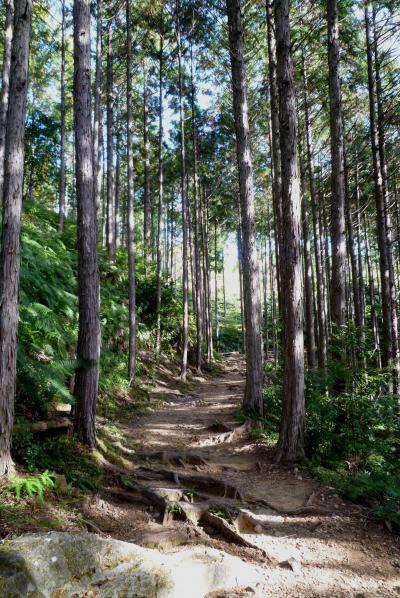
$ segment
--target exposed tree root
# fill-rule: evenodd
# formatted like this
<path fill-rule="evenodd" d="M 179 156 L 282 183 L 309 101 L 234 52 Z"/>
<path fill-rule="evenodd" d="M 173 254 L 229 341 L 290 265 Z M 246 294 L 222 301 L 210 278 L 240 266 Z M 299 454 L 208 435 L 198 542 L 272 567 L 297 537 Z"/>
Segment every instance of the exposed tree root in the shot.
<path fill-rule="evenodd" d="M 64 433 L 72 429 L 72 423 L 71 419 L 67 418 L 60 418 L 52 420 L 32 422 L 24 424 L 15 424 L 13 429 L 14 433 L 17 432 L 22 432 L 37 433 L 46 432 L 50 430 L 55 431 L 57 430 L 60 433 Z"/>
<path fill-rule="evenodd" d="M 187 491 L 180 489 L 171 489 L 165 488 L 151 489 L 134 481 L 121 478 L 120 482 L 126 490 L 117 489 L 109 492 L 119 499 L 130 502 L 140 502 L 154 506 L 160 513 L 160 521 L 163 526 L 167 525 L 173 518 L 185 521 L 187 525 L 184 532 L 180 529 L 171 528 L 155 534 L 146 535 L 144 541 L 146 546 L 175 546 L 186 543 L 195 539 L 208 539 L 207 534 L 198 527 L 199 525 L 211 528 L 218 534 L 222 536 L 228 541 L 237 545 L 258 550 L 265 556 L 265 552 L 255 545 L 245 540 L 235 528 L 235 522 L 247 518 L 248 524 L 247 528 L 251 527 L 252 531 L 258 533 L 262 530 L 262 525 L 237 508 L 223 503 L 210 500 L 198 502 L 189 502 Z M 227 519 L 217 514 L 212 511 L 224 514 Z"/>
<path fill-rule="evenodd" d="M 204 524 L 208 525 L 223 536 L 227 540 L 240 546 L 257 550 L 261 552 L 263 556 L 267 556 L 264 550 L 243 538 L 235 529 L 235 528 L 227 522 L 224 518 L 209 511 L 205 511 L 200 521 L 204 526 Z"/>
<path fill-rule="evenodd" d="M 159 477 L 172 480 L 177 484 L 181 484 L 187 487 L 191 487 L 197 490 L 201 490 L 207 493 L 228 498 L 243 500 L 241 491 L 234 485 L 219 479 L 212 476 L 204 476 L 191 473 L 177 472 L 172 470 L 160 469 L 154 469 L 146 467 L 141 467 L 135 471 L 136 477 L 144 479 L 160 479 Z"/>
<path fill-rule="evenodd" d="M 229 431 L 209 437 L 204 440 L 199 441 L 198 446 L 207 446 L 233 442 L 247 435 L 253 428 L 254 424 L 251 420 L 247 420 L 245 423 Z"/>
<path fill-rule="evenodd" d="M 322 515 L 333 514 L 334 510 L 329 508 L 315 505 L 304 505 L 300 507 L 293 509 L 282 509 L 274 505 L 266 500 L 253 497 L 249 497 L 248 500 L 253 504 L 258 504 L 266 507 L 272 510 L 281 515 L 286 515 L 290 516 L 299 515 Z"/>
<path fill-rule="evenodd" d="M 179 527 L 175 527 L 163 528 L 158 530 L 147 532 L 140 538 L 140 544 L 149 548 L 157 548 L 168 549 L 200 541 L 205 537 L 204 532 L 189 524 L 185 524 Z"/>
<path fill-rule="evenodd" d="M 183 453 L 172 451 L 161 451 L 145 455 L 140 455 L 144 458 L 151 461 L 156 461 L 184 468 L 188 465 L 196 466 L 206 466 L 207 462 L 204 458 L 199 455 L 195 453 L 189 453 L 185 452 Z"/>

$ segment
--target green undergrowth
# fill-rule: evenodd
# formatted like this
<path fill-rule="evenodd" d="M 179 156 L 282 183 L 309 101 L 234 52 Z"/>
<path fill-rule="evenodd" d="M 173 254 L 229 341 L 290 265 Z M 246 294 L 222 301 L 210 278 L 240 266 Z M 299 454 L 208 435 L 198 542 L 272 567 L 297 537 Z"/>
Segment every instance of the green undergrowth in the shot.
<path fill-rule="evenodd" d="M 374 515 L 393 529 L 400 530 L 400 425 L 397 399 L 386 392 L 388 376 L 386 372 L 369 367 L 366 371 L 355 361 L 353 366 L 341 367 L 336 361 L 328 364 L 326 375 L 317 371 L 308 372 L 306 378 L 306 418 L 305 433 L 306 465 L 320 480 L 334 485 L 348 498 L 368 506 Z M 265 421 L 263 430 L 259 435 L 270 442 L 278 438 L 282 399 L 281 372 L 274 371 L 267 363 L 266 368 L 267 385 L 264 390 Z M 341 391 L 338 395 L 332 390 L 339 387 Z"/>
<path fill-rule="evenodd" d="M 56 406 L 60 404 L 74 404 L 72 393 L 74 375 L 77 368 L 87 365 L 75 359 L 78 325 L 76 229 L 75 222 L 66 219 L 64 232 L 61 236 L 57 229 L 57 213 L 27 201 L 23 215 L 21 273 L 21 301 L 18 351 L 16 417 L 23 422 L 42 420 L 54 415 Z M 117 421 L 142 410 L 148 399 L 141 377 L 145 374 L 145 358 L 154 350 L 156 321 L 155 316 L 156 276 L 154 267 L 145 264 L 141 255 L 137 256 L 137 305 L 138 317 L 137 340 L 138 355 L 137 364 L 137 383 L 133 388 L 129 384 L 127 374 L 128 334 L 128 286 L 126 249 L 120 248 L 117 252 L 115 264 L 110 264 L 105 252 L 100 252 L 101 318 L 102 339 L 99 388 L 99 415 Z M 70 441 L 59 437 L 51 438 L 19 433 L 14 435 L 13 456 L 18 465 L 30 471 L 56 470 L 65 465 L 61 455 Z M 162 349 L 165 354 L 173 354 L 180 342 L 181 298 L 179 292 L 165 279 L 162 289 Z M 82 480 L 93 477 L 75 467 L 69 468 L 67 463 L 67 477 L 75 478 L 78 485 L 84 484 Z M 159 375 L 155 366 L 154 379 Z M 193 334 L 193 321 L 189 331 Z"/>

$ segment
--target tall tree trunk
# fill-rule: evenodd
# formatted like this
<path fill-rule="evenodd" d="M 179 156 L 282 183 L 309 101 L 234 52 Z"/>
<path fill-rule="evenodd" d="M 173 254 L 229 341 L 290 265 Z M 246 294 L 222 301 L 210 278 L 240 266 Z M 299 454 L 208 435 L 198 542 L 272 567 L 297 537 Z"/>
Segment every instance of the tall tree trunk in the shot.
<path fill-rule="evenodd" d="M 106 229 L 108 254 L 111 262 L 115 262 L 115 208 L 114 199 L 115 195 L 114 188 L 114 110 L 113 83 L 113 58 L 112 35 L 112 20 L 110 20 L 107 32 L 107 125 L 107 225 Z"/>
<path fill-rule="evenodd" d="M 206 326 L 206 335 L 207 359 L 209 363 L 214 359 L 212 327 L 212 313 L 211 290 L 211 271 L 209 245 L 209 220 L 208 199 L 204 191 L 203 206 L 202 205 L 203 218 L 203 244 L 204 266 L 204 278 L 205 300 Z"/>
<path fill-rule="evenodd" d="M 6 135 L 7 113 L 9 101 L 10 73 L 12 43 L 14 23 L 14 0 L 6 0 L 6 13 L 4 33 L 3 54 L 2 77 L 2 85 L 0 95 L 0 201 L 3 201 L 4 168 Z"/>
<path fill-rule="evenodd" d="M 100 326 L 99 279 L 97 245 L 97 214 L 94 195 L 93 149 L 92 143 L 90 63 L 90 0 L 74 0 L 74 117 L 75 139 L 77 215 L 78 237 L 78 281 L 79 325 L 77 355 L 78 361 L 84 362 L 77 371 L 75 385 L 76 408 L 75 415 L 75 428 L 82 440 L 92 448 L 96 445 L 95 420 L 98 388 L 100 345 Z"/>
<path fill-rule="evenodd" d="M 150 180 L 150 158 L 149 135 L 149 117 L 148 94 L 148 70 L 146 60 L 144 58 L 143 69 L 143 76 L 144 80 L 143 91 L 143 138 L 144 160 L 144 228 L 143 233 L 144 245 L 144 255 L 146 263 L 151 262 L 151 203 Z"/>
<path fill-rule="evenodd" d="M 243 269 L 242 246 L 241 219 L 240 216 L 240 205 L 238 204 L 238 217 L 237 240 L 238 266 L 239 284 L 240 315 L 241 317 L 241 349 L 244 353 L 245 349 L 245 322 L 244 303 L 243 280 Z"/>
<path fill-rule="evenodd" d="M 318 324 L 317 345 L 317 351 L 318 367 L 323 371 L 326 365 L 327 352 L 324 295 L 323 270 L 322 261 L 322 242 L 318 216 L 318 202 L 316 190 L 313 158 L 312 151 L 312 141 L 311 126 L 309 110 L 308 87 L 307 75 L 305 59 L 303 54 L 303 67 L 304 107 L 305 126 L 308 170 L 312 217 L 314 245 L 315 265 L 317 284 L 317 320 Z"/>
<path fill-rule="evenodd" d="M 66 16 L 66 11 L 65 0 L 62 0 L 62 13 L 61 36 L 61 104 L 60 108 L 61 114 L 60 149 L 60 171 L 59 194 L 58 219 L 58 224 L 59 232 L 63 233 L 66 204 L 66 176 L 65 153 L 65 128 L 66 112 L 65 89 L 65 68 L 66 64 L 65 55 L 65 38 Z"/>
<path fill-rule="evenodd" d="M 115 242 L 115 246 L 117 249 L 120 245 L 121 236 L 121 208 L 120 204 L 121 194 L 121 183 L 120 152 L 120 145 L 119 138 L 117 135 L 116 148 L 116 158 L 115 181 L 115 194 L 114 207 L 115 215 L 114 222 L 115 230 L 114 234 Z"/>
<path fill-rule="evenodd" d="M 0 476 L 8 473 L 13 467 L 10 451 L 14 412 L 14 404 L 16 388 L 16 370 L 17 338 L 19 314 L 20 248 L 21 217 L 24 169 L 24 143 L 26 103 L 28 85 L 29 51 L 31 28 L 32 4 L 31 0 L 15 0 L 14 31 L 11 56 L 9 89 L 12 100 L 9 104 L 6 124 L 3 198 L 3 224 L 0 263 L 0 432 Z"/>
<path fill-rule="evenodd" d="M 276 461 L 293 461 L 304 455 L 303 436 L 305 404 L 304 395 L 304 355 L 303 322 L 302 270 L 300 242 L 301 236 L 301 208 L 300 185 L 297 161 L 297 140 L 294 77 L 291 50 L 289 11 L 289 0 L 275 0 L 275 20 L 277 44 L 277 58 L 278 62 L 277 77 L 280 100 L 279 108 L 282 181 L 282 228 L 285 232 L 281 257 L 282 273 L 281 277 L 282 287 L 285 291 L 282 295 L 284 354 L 282 413 L 280 433 L 276 454 Z"/>
<path fill-rule="evenodd" d="M 130 8 L 130 0 L 126 0 L 126 78 L 127 82 L 126 91 L 127 131 L 127 211 L 128 219 L 127 242 L 128 257 L 129 305 L 129 344 L 128 367 L 128 377 L 131 382 L 134 380 L 136 367 L 136 284 L 135 261 L 135 232 L 134 209 L 134 179 L 132 150 L 133 140 L 132 83 L 132 28 Z"/>
<path fill-rule="evenodd" d="M 101 175 L 101 161 L 102 139 L 103 138 L 102 131 L 101 87 L 102 79 L 102 0 L 97 0 L 97 7 L 96 16 L 97 26 L 96 49 L 95 93 L 94 104 L 93 148 L 93 155 L 95 195 L 95 201 L 98 217 L 100 212 L 100 200 L 102 176 Z"/>
<path fill-rule="evenodd" d="M 315 335 L 314 328 L 313 294 L 312 281 L 312 264 L 310 246 L 306 189 L 305 171 L 303 159 L 301 142 L 299 141 L 301 193 L 302 227 L 303 241 L 304 277 L 305 308 L 304 312 L 305 318 L 306 342 L 308 367 L 314 368 L 316 364 Z"/>
<path fill-rule="evenodd" d="M 158 152 L 158 208 L 157 231 L 157 253 L 156 276 L 157 283 L 156 298 L 156 319 L 157 323 L 156 338 L 156 353 L 159 354 L 161 347 L 161 305 L 162 291 L 161 268 L 162 264 L 161 243 L 161 230 L 163 207 L 163 197 L 164 191 L 163 184 L 164 180 L 163 176 L 163 157 L 164 153 L 163 146 L 164 141 L 163 126 L 163 51 L 163 12 L 164 8 L 162 3 L 161 9 L 160 22 L 160 39 L 159 62 L 159 129 Z"/>
<path fill-rule="evenodd" d="M 381 289 L 382 313 L 382 336 L 381 340 L 382 360 L 383 367 L 392 367 L 393 363 L 392 340 L 392 315 L 391 313 L 392 305 L 390 281 L 390 270 L 388 250 L 388 242 L 386 222 L 386 216 L 387 208 L 385 205 L 385 197 L 383 187 L 382 173 L 377 130 L 373 64 L 373 47 L 371 39 L 368 5 L 365 5 L 365 20 L 368 74 L 369 100 L 370 122 L 370 133 L 373 164 L 376 213 L 378 238 L 379 258 Z"/>
<path fill-rule="evenodd" d="M 346 156 L 345 154 L 345 179 L 346 183 L 345 214 L 347 230 L 348 248 L 348 253 L 350 258 L 351 270 L 352 294 L 354 309 L 354 319 L 361 341 L 363 322 L 362 299 L 360 293 L 359 281 L 358 262 L 355 245 L 353 218 L 351 199 L 348 180 L 349 175 Z"/>
<path fill-rule="evenodd" d="M 181 188 L 182 216 L 182 279 L 183 301 L 182 326 L 182 352 L 180 377 L 185 382 L 187 374 L 189 313 L 188 309 L 189 297 L 188 288 L 189 284 L 188 275 L 188 213 L 186 179 L 185 133 L 184 120 L 183 74 L 182 69 L 182 53 L 180 16 L 181 12 L 181 4 L 180 0 L 176 0 L 176 31 L 178 54 L 179 99 L 180 137 L 180 166 Z"/>
<path fill-rule="evenodd" d="M 219 349 L 219 338 L 220 332 L 219 325 L 219 307 L 218 303 L 219 299 L 218 292 L 218 263 L 217 240 L 217 221 L 215 218 L 214 227 L 214 293 L 215 315 L 215 328 L 216 350 L 218 353 Z"/>
<path fill-rule="evenodd" d="M 204 320 L 203 315 L 203 279 L 201 269 L 200 240 L 200 211 L 199 192 L 198 169 L 198 161 L 196 109 L 196 89 L 193 70 L 193 48 L 191 44 L 190 50 L 191 66 L 191 100 L 192 122 L 193 167 L 193 185 L 194 207 L 194 251 L 195 273 L 195 302 L 196 324 L 196 364 L 197 372 L 201 374 L 202 360 L 202 349 Z"/>
<path fill-rule="evenodd" d="M 244 408 L 251 410 L 259 416 L 263 415 L 262 384 L 262 363 L 263 359 L 261 330 L 262 322 L 257 253 L 254 206 L 253 171 L 251 158 L 250 147 L 244 52 L 243 30 L 240 0 L 226 0 L 229 31 L 229 39 L 234 113 L 239 181 L 242 229 L 243 287 L 244 294 L 245 322 L 246 360 L 247 365 L 245 394 L 243 404 Z"/>
<path fill-rule="evenodd" d="M 366 222 L 365 213 L 363 213 L 363 233 L 365 248 L 365 255 L 367 266 L 368 281 L 371 313 L 371 323 L 374 341 L 374 347 L 376 355 L 376 364 L 379 369 L 382 366 L 381 357 L 381 351 L 376 303 L 375 296 L 375 284 L 373 268 L 371 257 L 370 247 Z"/>
<path fill-rule="evenodd" d="M 281 172 L 280 138 L 279 125 L 279 97 L 277 81 L 276 44 L 274 31 L 273 16 L 273 2 L 270 0 L 266 0 L 267 30 L 268 62 L 269 83 L 270 95 L 271 135 L 271 148 L 273 183 L 272 188 L 274 216 L 277 243 L 275 248 L 276 252 L 278 282 L 278 293 L 279 305 L 281 301 L 279 256 L 282 249 L 282 233 L 281 229 L 282 223 Z"/>
<path fill-rule="evenodd" d="M 389 201 L 386 153 L 385 127 L 384 118 L 383 95 L 380 68 L 380 61 L 378 45 L 378 37 L 376 25 L 376 8 L 374 4 L 372 11 L 373 29 L 373 43 L 375 74 L 377 109 L 377 121 L 378 147 L 382 178 L 382 188 L 384 215 L 385 220 L 384 227 L 389 281 L 390 303 L 391 350 L 391 360 L 393 380 L 393 393 L 398 396 L 400 389 L 400 365 L 399 342 L 398 320 L 397 311 L 397 297 L 393 261 L 392 228 Z"/>
<path fill-rule="evenodd" d="M 227 314 L 226 293 L 225 272 L 225 256 L 223 251 L 222 256 L 222 275 L 223 295 L 223 311 L 224 317 L 225 319 Z"/>
<path fill-rule="evenodd" d="M 345 323 L 345 274 L 346 252 L 345 207 L 344 149 L 342 104 L 339 73 L 339 39 L 338 0 L 328 0 L 328 52 L 329 74 L 330 119 L 332 172 L 331 183 L 332 203 L 331 220 L 331 245 L 332 261 L 331 284 L 331 319 L 333 324 L 340 326 Z"/>

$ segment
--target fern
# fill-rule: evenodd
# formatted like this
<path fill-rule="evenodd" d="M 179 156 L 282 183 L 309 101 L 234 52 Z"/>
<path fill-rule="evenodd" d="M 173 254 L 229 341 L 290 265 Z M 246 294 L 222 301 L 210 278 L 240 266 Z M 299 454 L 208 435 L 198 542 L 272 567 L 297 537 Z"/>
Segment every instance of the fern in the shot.
<path fill-rule="evenodd" d="M 18 476 L 12 476 L 10 483 L 5 486 L 4 490 L 7 492 L 13 493 L 18 500 L 26 496 L 31 497 L 36 496 L 40 503 L 44 503 L 45 492 L 48 490 L 54 490 L 56 486 L 55 475 L 47 470 L 42 473 L 35 476 L 26 477 L 26 478 Z"/>

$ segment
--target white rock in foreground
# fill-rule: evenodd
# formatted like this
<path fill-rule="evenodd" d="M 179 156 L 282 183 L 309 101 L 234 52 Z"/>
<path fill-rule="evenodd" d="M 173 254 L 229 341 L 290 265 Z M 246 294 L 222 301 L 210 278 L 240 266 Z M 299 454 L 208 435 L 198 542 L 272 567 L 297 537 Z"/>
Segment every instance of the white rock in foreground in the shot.
<path fill-rule="evenodd" d="M 220 589 L 244 588 L 250 586 L 254 588 L 261 583 L 261 576 L 257 567 L 217 550 L 200 546 L 169 554 L 88 533 L 71 534 L 58 532 L 27 535 L 6 542 L 0 546 L 0 597 L 5 598 L 64 598 L 80 596 L 89 596 L 101 598 L 203 598 L 209 592 Z"/>

